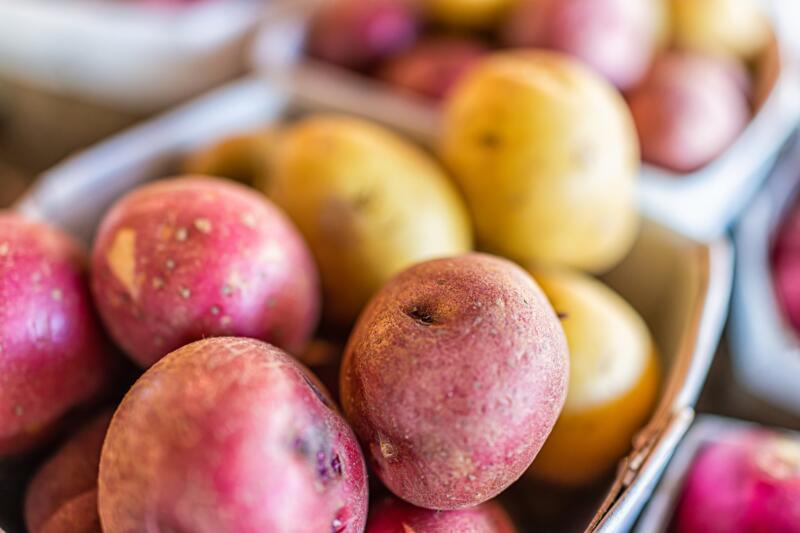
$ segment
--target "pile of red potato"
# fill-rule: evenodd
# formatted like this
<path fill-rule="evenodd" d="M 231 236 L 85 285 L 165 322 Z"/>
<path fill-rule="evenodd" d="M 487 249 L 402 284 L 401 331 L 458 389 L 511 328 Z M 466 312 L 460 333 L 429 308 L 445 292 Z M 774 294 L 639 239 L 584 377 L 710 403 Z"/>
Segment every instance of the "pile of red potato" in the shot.
<path fill-rule="evenodd" d="M 503 53 L 483 63 L 452 99 L 437 155 L 375 123 L 341 115 L 311 115 L 269 130 L 245 132 L 190 155 L 185 175 L 148 183 L 117 200 L 98 226 L 89 258 L 61 230 L 8 212 L 0 218 L 0 452 L 6 461 L 60 441 L 60 448 L 38 468 L 25 497 L 25 519 L 31 533 L 165 531 L 200 532 L 515 531 L 503 503 L 493 499 L 522 477 L 578 488 L 607 479 L 649 416 L 659 388 L 660 365 L 648 328 L 629 303 L 588 273 L 609 270 L 627 254 L 638 232 L 634 182 L 638 169 L 637 141 L 629 112 L 615 88 L 569 57 L 549 52 Z M 144 371 L 131 387 L 117 349 Z M 501 102 L 494 98 L 498 86 L 518 84 Z"/>
<path fill-rule="evenodd" d="M 772 64 L 765 51 L 772 32 L 758 0 L 330 0 L 322 2 L 312 18 L 306 45 L 309 55 L 378 78 L 401 90 L 436 100 L 444 98 L 460 79 L 494 48 L 546 48 L 567 53 L 586 63 L 624 92 L 635 119 L 645 161 L 676 172 L 690 172 L 706 166 L 731 145 L 770 90 Z"/>

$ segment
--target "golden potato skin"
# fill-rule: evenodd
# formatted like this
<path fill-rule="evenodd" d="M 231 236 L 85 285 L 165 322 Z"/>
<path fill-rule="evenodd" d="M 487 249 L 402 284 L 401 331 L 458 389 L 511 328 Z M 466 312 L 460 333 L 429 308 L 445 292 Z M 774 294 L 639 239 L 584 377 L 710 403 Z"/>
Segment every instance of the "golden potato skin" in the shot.
<path fill-rule="evenodd" d="M 488 28 L 500 22 L 515 2 L 515 0 L 420 0 L 426 12 L 433 20 L 452 27 L 469 29 L 482 28 Z"/>
<path fill-rule="evenodd" d="M 763 50 L 768 43 L 770 35 L 769 23 L 759 0 L 671 0 L 674 41 L 678 47 L 709 53 L 731 55 L 744 60 L 752 59 Z"/>
<path fill-rule="evenodd" d="M 612 266 L 627 253 L 637 233 L 638 219 L 635 203 L 635 180 L 639 166 L 638 140 L 630 114 L 622 98 L 611 85 L 574 60 L 562 54 L 537 50 L 499 53 L 484 61 L 456 88 L 444 111 L 440 152 L 462 189 L 475 224 L 478 243 L 489 251 L 526 263 L 538 262 L 564 265 L 599 272 Z"/>
<path fill-rule="evenodd" d="M 187 174 L 216 176 L 230 179 L 249 185 L 263 186 L 269 178 L 273 147 L 277 137 L 277 132 L 270 129 L 260 129 L 226 137 L 190 155 L 184 165 L 184 169 Z"/>
<path fill-rule="evenodd" d="M 549 269 L 531 272 L 561 317 L 570 352 L 570 379 L 566 404 L 552 432 L 528 472 L 533 477 L 568 486 L 585 485 L 612 471 L 617 462 L 630 450 L 633 436 L 646 422 L 654 406 L 660 383 L 660 367 L 656 349 L 646 325 L 633 308 L 612 290 L 592 277 L 575 272 Z"/>
<path fill-rule="evenodd" d="M 466 208 L 457 190 L 437 163 L 420 149 L 380 126 L 355 118 L 332 115 L 318 115 L 301 121 L 285 131 L 276 151 L 272 180 L 265 192 L 287 212 L 301 230 L 316 258 L 321 273 L 324 296 L 324 316 L 329 323 L 346 326 L 351 324 L 373 293 L 395 274 L 414 263 L 433 258 L 460 254 L 472 248 L 472 231 Z"/>

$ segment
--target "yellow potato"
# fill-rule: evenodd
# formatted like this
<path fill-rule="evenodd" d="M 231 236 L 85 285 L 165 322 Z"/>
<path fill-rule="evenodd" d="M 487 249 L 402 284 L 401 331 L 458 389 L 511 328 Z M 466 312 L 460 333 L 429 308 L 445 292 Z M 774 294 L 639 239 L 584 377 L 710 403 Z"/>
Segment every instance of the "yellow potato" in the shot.
<path fill-rule="evenodd" d="M 679 47 L 706 52 L 732 55 L 745 60 L 752 59 L 761 52 L 768 42 L 770 34 L 769 22 L 759 0 L 671 0 L 674 41 Z"/>
<path fill-rule="evenodd" d="M 275 131 L 267 129 L 262 129 L 239 134 L 227 137 L 191 155 L 184 164 L 184 170 L 186 174 L 205 175 L 227 178 L 250 185 L 255 185 L 268 179 L 272 152 L 277 136 Z"/>
<path fill-rule="evenodd" d="M 289 214 L 304 235 L 318 263 L 324 292 L 324 317 L 331 324 L 350 325 L 372 294 L 395 274 L 414 263 L 433 258 L 463 253 L 472 248 L 471 226 L 465 206 L 455 187 L 435 161 L 419 148 L 380 126 L 356 118 L 320 115 L 303 120 L 286 130 L 276 150 L 272 178 L 265 192 Z"/>
<path fill-rule="evenodd" d="M 485 28 L 490 27 L 500 22 L 504 16 L 515 2 L 515 0 L 421 0 L 429 16 L 433 19 L 447 25 L 459 28 Z"/>
<path fill-rule="evenodd" d="M 479 244 L 488 250 L 524 263 L 539 262 L 558 264 L 594 271 L 605 270 L 623 258 L 632 244 L 639 225 L 635 202 L 635 180 L 639 166 L 638 142 L 631 115 L 621 96 L 610 84 L 574 60 L 556 52 L 526 51 L 498 53 L 480 64 L 458 85 L 446 106 L 440 148 L 441 154 L 461 187 L 474 220 Z"/>
<path fill-rule="evenodd" d="M 589 276 L 575 272 L 552 270 L 535 271 L 531 272 L 561 317 L 570 353 L 570 379 L 566 403 L 552 432 L 529 471 L 533 477 L 568 486 L 584 485 L 611 471 L 618 461 L 630 450 L 632 438 L 645 423 L 654 405 L 659 387 L 660 369 L 655 347 L 645 323 L 631 306 L 608 287 Z"/>

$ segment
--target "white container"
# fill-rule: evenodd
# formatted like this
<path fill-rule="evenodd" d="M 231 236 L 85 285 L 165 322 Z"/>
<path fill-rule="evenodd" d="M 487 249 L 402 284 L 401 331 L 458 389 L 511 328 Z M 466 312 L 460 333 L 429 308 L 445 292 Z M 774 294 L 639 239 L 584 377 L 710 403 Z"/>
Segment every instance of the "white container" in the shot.
<path fill-rule="evenodd" d="M 246 47 L 259 22 L 277 8 L 278 0 L 213 0 L 173 7 L 120 0 L 0 0 L 0 75 L 31 86 L 128 111 L 145 112 L 163 107 L 239 74 L 246 66 Z"/>
<path fill-rule="evenodd" d="M 700 415 L 682 440 L 655 492 L 643 512 L 635 528 L 635 533 L 667 533 L 680 497 L 685 478 L 700 449 L 707 445 L 724 441 L 743 431 L 751 430 L 762 427 L 756 424 L 728 418 L 709 415 Z M 800 437 L 797 432 L 786 432 L 796 439 Z"/>
<path fill-rule="evenodd" d="M 750 392 L 790 412 L 800 415 L 800 339 L 785 317 L 775 294 L 770 261 L 770 253 L 775 231 L 795 198 L 800 187 L 800 137 L 793 142 L 786 155 L 781 160 L 764 189 L 745 213 L 735 233 L 737 265 L 737 272 L 734 290 L 730 334 L 733 365 L 736 378 Z"/>
<path fill-rule="evenodd" d="M 693 419 L 692 408 L 703 384 L 717 344 L 726 313 L 732 274 L 732 250 L 724 238 L 709 244 L 699 244 L 647 219 L 636 245 L 627 258 L 604 279 L 640 312 L 650 327 L 663 358 L 665 379 L 661 399 L 652 419 L 636 439 L 630 456 L 621 463 L 616 481 L 597 497 L 604 503 L 585 516 L 586 531 L 621 531 L 630 526 L 648 497 L 679 440 Z M 309 99 L 268 87 L 259 80 L 249 79 L 232 85 L 114 137 L 67 160 L 43 175 L 16 207 L 25 213 L 52 221 L 88 242 L 102 213 L 119 195 L 145 181 L 172 174 L 183 157 L 190 151 L 233 132 L 278 122 L 313 110 L 340 111 L 356 106 L 352 101 L 323 105 L 311 103 Z M 412 136 L 422 126 L 387 125 Z"/>
<path fill-rule="evenodd" d="M 731 147 L 713 162 L 694 172 L 679 174 L 651 165 L 644 164 L 640 178 L 639 198 L 642 209 L 654 218 L 686 234 L 702 240 L 712 239 L 724 233 L 757 190 L 770 169 L 779 150 L 800 120 L 800 72 L 785 38 L 796 33 L 797 27 L 778 24 L 780 17 L 797 0 L 764 0 L 774 15 L 774 47 L 765 53 L 776 54 L 771 59 L 777 63 L 776 79 L 765 82 L 772 85 L 772 89 L 747 127 Z M 311 1 L 284 12 L 260 31 L 252 51 L 252 61 L 260 69 L 279 83 L 309 91 L 324 101 L 346 94 L 370 114 L 388 115 L 393 120 L 426 125 L 427 131 L 434 131 L 440 121 L 437 109 L 424 99 L 397 92 L 384 83 L 345 69 L 307 57 L 303 52 L 308 25 L 316 3 Z"/>

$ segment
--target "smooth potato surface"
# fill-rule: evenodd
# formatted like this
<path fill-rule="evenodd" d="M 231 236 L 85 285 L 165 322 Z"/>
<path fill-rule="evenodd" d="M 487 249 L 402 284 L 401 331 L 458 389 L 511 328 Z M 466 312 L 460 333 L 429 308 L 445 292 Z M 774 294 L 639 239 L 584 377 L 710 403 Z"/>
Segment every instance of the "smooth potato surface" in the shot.
<path fill-rule="evenodd" d="M 639 226 L 634 193 L 639 165 L 638 143 L 632 119 L 623 99 L 611 85 L 567 55 L 543 51 L 497 53 L 481 63 L 456 88 L 446 106 L 439 151 L 463 191 L 475 224 L 478 243 L 487 250 L 523 263 L 536 262 L 565 265 L 592 271 L 606 270 L 620 260 L 631 247 Z"/>

